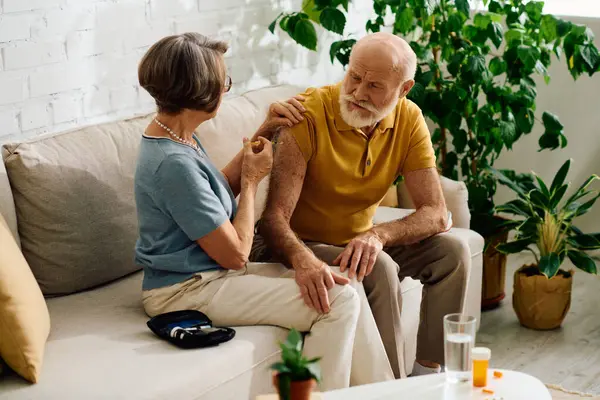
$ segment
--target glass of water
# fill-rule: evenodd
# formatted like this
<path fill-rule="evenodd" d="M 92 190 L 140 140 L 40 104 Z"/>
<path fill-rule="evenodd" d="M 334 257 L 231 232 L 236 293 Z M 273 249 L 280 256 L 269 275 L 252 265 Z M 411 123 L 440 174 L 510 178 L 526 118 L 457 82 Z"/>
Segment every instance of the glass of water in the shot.
<path fill-rule="evenodd" d="M 444 317 L 444 338 L 445 364 L 446 380 L 453 383 L 470 381 L 472 377 L 472 368 L 471 351 L 475 343 L 476 325 L 476 317 L 460 314 L 449 314 Z"/>

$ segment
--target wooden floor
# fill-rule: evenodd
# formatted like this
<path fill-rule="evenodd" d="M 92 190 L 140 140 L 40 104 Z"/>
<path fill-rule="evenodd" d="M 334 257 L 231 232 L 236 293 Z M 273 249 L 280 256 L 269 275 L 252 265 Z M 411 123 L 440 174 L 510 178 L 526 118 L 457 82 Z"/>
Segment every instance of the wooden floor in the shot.
<path fill-rule="evenodd" d="M 536 331 L 525 328 L 519 324 L 511 304 L 512 292 L 512 275 L 519 266 L 531 260 L 526 256 L 521 255 L 508 258 L 506 290 L 507 296 L 500 308 L 482 313 L 481 327 L 477 337 L 477 344 L 491 348 L 493 367 L 509 369 L 525 372 L 536 377 L 545 383 L 558 384 L 567 389 L 592 393 L 600 396 L 600 276 L 590 275 L 578 270 L 575 274 L 571 309 L 560 329 L 553 331 Z"/>

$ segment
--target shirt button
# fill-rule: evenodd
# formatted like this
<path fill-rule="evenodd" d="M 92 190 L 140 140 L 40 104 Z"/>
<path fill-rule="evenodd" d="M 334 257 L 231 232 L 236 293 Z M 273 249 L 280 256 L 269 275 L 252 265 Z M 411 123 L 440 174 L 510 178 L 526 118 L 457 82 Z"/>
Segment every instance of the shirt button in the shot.
<path fill-rule="evenodd" d="M 367 166 L 370 166 L 371 165 L 371 161 L 369 158 L 366 163 Z"/>

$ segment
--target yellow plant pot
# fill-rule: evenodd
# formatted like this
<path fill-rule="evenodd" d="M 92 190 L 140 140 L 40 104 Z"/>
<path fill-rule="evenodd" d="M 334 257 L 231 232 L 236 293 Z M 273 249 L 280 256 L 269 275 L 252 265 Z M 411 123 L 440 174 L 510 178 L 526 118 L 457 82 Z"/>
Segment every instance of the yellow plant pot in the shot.
<path fill-rule="evenodd" d="M 526 327 L 538 330 L 550 330 L 560 327 L 570 308 L 573 276 L 574 271 L 559 271 L 557 275 L 550 279 L 543 275 L 531 274 L 537 267 L 530 265 L 525 265 L 515 272 L 514 277 L 513 308 L 521 324 Z"/>

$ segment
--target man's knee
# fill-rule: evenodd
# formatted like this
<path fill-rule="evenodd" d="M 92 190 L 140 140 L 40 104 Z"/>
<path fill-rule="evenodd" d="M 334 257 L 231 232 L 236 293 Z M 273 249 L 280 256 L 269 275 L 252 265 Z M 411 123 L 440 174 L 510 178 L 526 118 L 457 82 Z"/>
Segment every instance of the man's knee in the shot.
<path fill-rule="evenodd" d="M 470 265 L 470 258 L 471 258 L 469 246 L 463 239 L 451 233 L 445 233 L 436 236 L 432 239 L 436 240 L 436 250 L 444 260 L 444 265 L 447 266 L 448 273 L 457 273 L 466 277 L 469 272 L 468 269 Z"/>
<path fill-rule="evenodd" d="M 399 266 L 387 252 L 381 251 L 378 256 L 370 274 L 364 278 L 364 286 L 366 291 L 370 293 L 375 286 L 384 284 L 393 288 L 399 285 Z"/>

